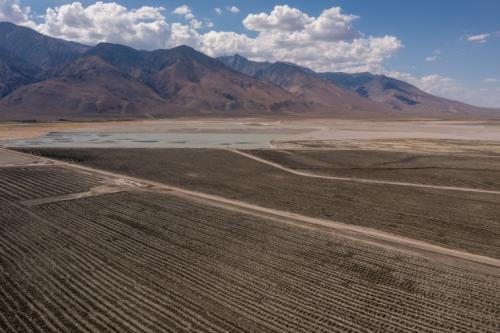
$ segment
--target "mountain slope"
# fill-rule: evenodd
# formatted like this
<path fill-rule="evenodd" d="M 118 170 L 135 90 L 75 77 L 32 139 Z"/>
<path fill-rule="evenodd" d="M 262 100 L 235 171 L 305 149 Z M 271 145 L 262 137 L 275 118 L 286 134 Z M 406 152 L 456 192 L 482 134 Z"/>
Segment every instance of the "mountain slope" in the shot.
<path fill-rule="evenodd" d="M 430 95 L 405 82 L 368 73 L 353 74 L 337 73 L 316 73 L 309 69 L 285 62 L 255 62 L 239 56 L 223 57 L 216 60 L 185 45 L 167 50 L 141 51 L 122 45 L 103 43 L 91 47 L 46 36 L 28 28 L 0 22 L 0 115 L 4 119 L 34 119 L 41 116 L 45 119 L 70 118 L 107 118 L 185 115 L 201 114 L 227 116 L 284 115 L 357 117 L 428 116 L 493 114 L 492 110 L 480 108 Z"/>
<path fill-rule="evenodd" d="M 281 87 L 294 95 L 311 103 L 314 103 L 331 113 L 336 114 L 354 112 L 382 113 L 390 111 L 386 106 L 360 97 L 356 94 L 348 90 L 337 86 L 322 78 L 312 71 L 308 69 L 293 64 L 282 62 L 271 63 L 267 62 L 254 62 L 238 55 L 233 56 L 219 57 L 218 60 L 229 67 L 258 79 Z"/>
<path fill-rule="evenodd" d="M 33 82 L 36 80 L 36 76 L 42 71 L 42 69 L 14 56 L 8 51 L 0 47 L 0 98 L 4 97 L 16 89 L 22 86 Z"/>
<path fill-rule="evenodd" d="M 232 56 L 218 57 L 219 61 L 236 70 L 259 79 L 276 84 L 302 98 L 339 109 L 349 106 L 359 109 L 368 108 L 373 111 L 400 116 L 435 116 L 458 115 L 495 115 L 498 110 L 477 107 L 428 94 L 408 83 L 392 78 L 381 75 L 374 75 L 370 73 L 340 73 L 336 72 L 322 73 L 316 73 L 309 69 L 288 63 L 254 62 L 238 55 Z M 360 96 L 364 102 L 359 101 Z"/>
<path fill-rule="evenodd" d="M 270 85 L 229 69 L 217 61 L 188 47 L 179 47 L 169 50 L 149 51 L 140 51 L 120 45 L 102 43 L 90 49 L 71 63 L 63 64 L 49 69 L 40 75 L 41 81 L 18 89 L 0 101 L 0 106 L 4 111 L 4 116 L 14 115 L 18 118 L 84 118 L 119 117 L 134 118 L 148 116 L 164 116 L 184 114 L 209 114 L 236 115 L 303 112 L 308 106 L 288 92 L 276 86 Z"/>
<path fill-rule="evenodd" d="M 118 70 L 98 57 L 89 56 L 81 58 L 53 73 L 52 78 L 33 84 L 27 85 L 15 91 L 0 101 L 0 103 L 11 117 L 15 119 L 38 118 L 48 119 L 61 118 L 119 118 L 124 117 L 129 118 L 142 117 L 148 114 L 160 113 L 165 104 L 164 100 L 148 87 Z"/>
<path fill-rule="evenodd" d="M 318 74 L 323 78 L 337 85 L 353 91 L 364 97 L 368 98 L 374 101 L 386 104 L 397 110 L 416 113 L 425 113 L 431 115 L 436 115 L 449 113 L 454 114 L 474 114 L 488 112 L 492 112 L 492 110 L 473 106 L 463 103 L 446 99 L 429 94 L 406 82 L 382 75 L 374 75 L 370 73 L 354 73 L 356 74 L 330 72 Z"/>
<path fill-rule="evenodd" d="M 88 47 L 77 43 L 62 40 L 46 36 L 26 27 L 18 26 L 14 24 L 6 22 L 0 22 L 0 47 L 9 51 L 14 55 L 44 69 L 48 68 L 75 60 L 79 56 L 88 49 Z"/>
<path fill-rule="evenodd" d="M 162 97 L 174 104 L 194 108 L 200 108 L 207 111 L 231 111 L 246 110 L 259 112 L 280 111 L 286 106 L 290 107 L 292 111 L 301 109 L 305 107 L 303 103 L 293 95 L 278 87 L 261 82 L 255 79 L 229 69 L 217 61 L 187 46 L 180 46 L 169 50 L 139 51 L 120 45 L 103 43 L 90 50 L 85 54 L 100 57 L 120 70 L 150 87 Z"/>

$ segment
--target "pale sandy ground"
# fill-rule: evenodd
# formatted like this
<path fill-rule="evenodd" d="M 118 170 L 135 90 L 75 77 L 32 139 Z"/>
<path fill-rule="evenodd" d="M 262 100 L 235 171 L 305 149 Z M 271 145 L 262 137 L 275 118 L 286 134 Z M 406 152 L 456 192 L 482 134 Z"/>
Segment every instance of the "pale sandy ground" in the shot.
<path fill-rule="evenodd" d="M 282 135 L 279 139 L 268 144 L 271 148 L 306 148 L 347 149 L 351 148 L 409 150 L 437 150 L 457 152 L 471 149 L 471 145 L 477 150 L 500 151 L 500 121 L 446 121 L 430 120 L 380 121 L 323 119 L 301 120 L 276 120 L 249 118 L 247 119 L 196 119 L 154 120 L 82 123 L 44 123 L 38 124 L 0 123 L 0 144 L 17 139 L 37 138 L 51 132 L 150 133 L 241 133 L 243 140 L 245 133 L 270 133 Z"/>

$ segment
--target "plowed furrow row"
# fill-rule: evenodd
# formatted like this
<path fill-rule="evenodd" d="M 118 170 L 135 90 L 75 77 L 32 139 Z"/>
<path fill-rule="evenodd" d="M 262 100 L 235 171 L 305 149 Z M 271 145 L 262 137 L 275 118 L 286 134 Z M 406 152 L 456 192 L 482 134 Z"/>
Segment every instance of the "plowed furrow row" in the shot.
<path fill-rule="evenodd" d="M 99 178 L 86 175 L 82 173 L 77 173 L 68 171 L 63 168 L 45 167 L 28 168 L 20 167 L 8 168 L 0 169 L 0 191 L 6 194 L 22 200 L 51 196 L 85 191 L 102 183 Z"/>
<path fill-rule="evenodd" d="M 314 258 L 323 256 L 326 250 L 327 252 L 329 247 L 321 247 L 319 243 L 316 247 L 317 251 L 315 253 L 311 253 L 310 249 L 305 250 L 309 257 L 311 257 L 311 268 L 315 271 L 321 270 L 321 265 L 320 267 L 316 266 L 316 263 L 326 263 L 319 260 L 315 262 Z M 131 208 L 131 204 L 123 207 L 117 206 L 114 213 L 123 215 L 128 208 Z M 200 224 L 202 229 L 200 232 L 208 232 L 210 229 L 209 223 L 209 219 L 207 219 Z M 223 235 L 220 239 L 212 243 L 219 244 L 229 238 L 231 239 L 231 242 L 236 242 L 237 238 L 233 237 L 227 237 Z M 185 230 L 195 229 L 196 225 L 199 221 L 195 219 L 191 219 L 191 223 L 185 227 Z M 149 225 L 156 225 L 156 220 L 150 216 L 142 216 L 142 220 L 147 220 Z M 270 239 L 271 243 L 275 241 L 281 245 L 286 249 L 286 239 L 281 238 L 274 240 L 275 239 Z M 382 256 L 378 255 L 379 256 L 372 256 L 366 260 L 368 260 L 379 261 L 377 262 L 383 265 L 384 261 L 379 259 Z M 484 292 L 484 291 L 477 295 L 476 296 L 482 299 L 485 297 L 491 296 L 491 293 Z M 159 226 L 164 228 L 171 225 L 164 219 L 160 221 Z M 293 240 L 292 244 L 298 249 L 305 242 L 298 242 L 297 240 Z M 249 237 L 253 235 L 257 235 L 260 233 L 255 233 L 250 231 L 245 233 L 241 236 Z M 255 237 L 251 239 L 250 244 L 259 244 L 259 237 Z M 104 212 L 105 209 L 115 207 L 113 203 L 112 205 L 106 205 L 106 207 L 100 207 L 99 211 Z M 454 285 L 452 283 L 448 283 L 448 285 L 453 285 L 454 289 L 451 291 L 456 293 L 458 283 Z M 265 232 L 266 238 L 273 238 L 269 234 L 273 234 L 267 230 Z M 298 259 L 298 257 L 289 255 L 287 259 Z M 414 272 L 411 272 L 403 277 L 411 277 Z M 248 248 L 245 243 L 240 243 L 242 246 L 242 248 Z M 182 215 L 175 217 L 180 220 L 183 219 Z M 434 270 L 430 276 L 433 276 L 438 272 Z M 214 237 L 218 237 L 217 230 L 215 230 Z M 457 279 L 457 281 L 451 281 L 454 282 L 461 282 L 462 279 Z M 471 290 L 469 293 L 470 296 L 475 290 Z M 279 252 L 281 250 L 276 248 L 275 252 Z M 131 214 L 131 218 L 133 218 L 135 214 Z M 329 261 L 332 262 L 337 259 L 333 258 L 334 259 Z M 239 228 L 234 228 L 234 232 Z M 280 260 L 284 259 L 284 257 L 281 257 Z M 489 287 L 493 286 L 493 282 Z M 235 235 L 232 232 L 231 236 Z M 416 272 L 420 271 L 417 268 Z M 237 224 L 234 221 L 233 224 Z M 400 267 L 403 268 L 402 264 Z M 475 305 L 477 308 L 477 303 Z"/>
<path fill-rule="evenodd" d="M 60 275 L 73 276 L 78 276 L 78 272 L 63 271 L 65 272 L 60 272 Z M 88 290 L 88 285 L 87 287 L 82 285 L 78 285 L 74 288 L 74 292 L 77 292 L 83 290 Z M 212 325 L 205 323 L 206 324 L 201 327 L 204 327 L 202 331 L 207 332 L 207 327 L 208 328 Z M 105 282 L 101 280 L 95 285 L 102 286 L 100 285 L 106 286 Z M 76 299 L 85 299 L 84 295 L 79 294 L 81 295 L 77 295 Z M 152 313 L 151 308 L 147 308 L 145 313 Z M 161 327 L 165 324 L 161 324 L 161 322 L 157 322 L 159 323 L 156 323 L 158 327 Z M 165 331 L 170 330 L 166 328 L 168 327 L 163 327 L 162 330 Z M 74 285 L 76 284 L 74 280 L 72 280 L 70 284 Z M 128 312 L 127 317 L 132 316 L 133 318 L 133 314 L 129 313 Z M 97 298 L 95 293 L 93 293 L 93 296 Z M 125 291 L 126 289 L 121 288 L 122 291 Z M 68 267 L 67 262 L 64 266 Z M 84 280 L 79 282 L 84 283 Z M 123 298 L 119 298 L 122 299 L 126 299 L 124 296 Z M 60 282 L 63 284 L 64 280 Z M 131 331 L 138 331 L 135 329 Z M 170 306 L 173 308 L 174 306 L 175 305 Z M 122 321 L 125 318 L 121 318 Z M 176 325 L 172 325 L 173 328 Z M 174 329 L 173 331 L 179 331 Z M 100 291 L 104 290 L 106 289 L 100 289 L 102 290 Z M 143 329 L 140 331 L 144 331 Z M 132 285 L 131 288 L 133 288 Z"/>
<path fill-rule="evenodd" d="M 134 255 L 127 259 L 138 264 L 148 266 L 151 271 L 155 272 L 164 278 L 168 278 L 174 273 L 178 274 L 177 281 L 183 284 L 191 283 L 196 291 L 200 285 L 206 286 L 203 292 L 207 292 L 211 289 L 210 297 L 215 298 L 226 304 L 230 304 L 239 309 L 243 315 L 248 315 L 248 311 L 252 308 L 259 314 L 253 319 L 261 322 L 264 318 L 268 318 L 268 324 L 276 320 L 273 314 L 282 312 L 284 316 L 289 317 L 282 324 L 282 329 L 294 318 L 293 313 L 289 308 L 286 312 L 282 309 L 272 309 L 268 303 L 266 310 L 250 305 L 250 300 L 255 300 L 251 303 L 257 303 L 255 294 L 257 290 L 248 290 L 249 287 L 246 281 L 237 282 L 225 281 L 227 275 L 215 276 L 214 271 L 209 275 L 191 267 L 184 267 L 182 258 L 175 264 L 168 264 L 168 271 L 165 271 L 165 266 L 155 263 L 152 259 L 157 258 L 147 255 L 150 260 L 142 261 Z M 304 321 L 299 319 L 301 315 L 296 313 L 297 318 L 293 321 L 300 323 Z M 115 251 L 122 252 L 128 248 L 118 247 Z M 127 249 L 130 253 L 137 253 L 137 249 Z M 340 322 L 331 321 L 333 325 L 339 326 Z M 169 261 L 175 253 L 168 253 Z M 312 327 L 310 322 L 303 330 L 307 327 Z M 95 235 L 91 235 L 89 239 L 94 238 L 95 240 Z M 154 261 L 160 261 L 159 257 Z M 338 318 L 339 321 L 343 318 Z"/>
<path fill-rule="evenodd" d="M 41 324 L 39 324 L 44 330 L 53 332 L 62 331 L 64 326 L 61 323 L 44 304 L 36 301 L 40 295 L 37 289 L 29 281 L 27 286 L 25 285 L 21 286 L 19 282 L 16 279 L 12 280 L 6 271 L 0 267 L 1 272 L 0 273 L 2 283 L 7 287 L 12 287 L 14 297 L 17 297 L 27 304 L 30 304 L 31 310 L 35 312 L 31 317 L 38 318 Z M 33 292 L 30 293 L 26 293 L 27 288 Z M 23 282 L 27 282 L 25 279 Z"/>
<path fill-rule="evenodd" d="M 223 248 L 227 250 L 229 248 L 225 247 Z M 283 276 L 278 274 L 276 275 L 274 276 Z M 205 244 L 208 246 L 210 246 L 210 244 Z M 282 273 L 283 275 L 283 272 L 279 272 L 277 273 Z M 218 244 L 217 242 L 213 242 L 213 243 L 217 243 Z M 243 249 L 242 251 L 244 251 Z M 305 294 L 304 296 L 306 296 Z M 241 253 L 240 252 L 240 254 L 241 254 Z M 267 267 L 267 266 L 266 265 L 266 267 Z M 272 274 L 271 273 L 271 275 L 272 275 Z M 331 286 L 330 287 L 331 289 Z M 303 287 L 302 286 L 302 288 L 303 288 Z M 300 289 L 299 288 L 299 290 L 300 290 Z"/>
<path fill-rule="evenodd" d="M 6 179 L 10 184 L 16 183 L 21 184 L 26 188 L 31 189 L 38 189 L 42 190 L 44 196 L 51 196 L 57 194 L 62 194 L 78 192 L 88 189 L 99 184 L 96 182 L 86 182 L 82 181 L 76 176 L 71 178 L 67 177 L 61 177 L 55 170 L 53 175 L 40 175 L 37 177 L 27 177 L 21 173 L 7 176 Z"/>
<path fill-rule="evenodd" d="M 0 179 L 0 192 L 2 192 L 8 197 L 12 197 L 16 199 L 23 200 L 29 199 L 34 196 L 38 197 L 39 196 L 43 196 L 43 192 L 38 188 L 32 188 L 24 184 L 17 182 L 13 182 L 10 180 Z"/>
<path fill-rule="evenodd" d="M 13 267 L 17 268 L 21 276 L 28 276 L 33 277 L 32 281 L 35 281 L 37 290 L 43 291 L 46 295 L 54 295 L 51 299 L 53 303 L 48 303 L 47 307 L 54 308 L 53 313 L 62 315 L 65 326 L 69 331 L 86 332 L 96 332 L 101 331 L 102 323 L 99 323 L 97 319 L 86 318 L 90 310 L 80 297 L 79 293 L 70 290 L 71 286 L 68 287 L 68 281 L 58 281 L 54 275 L 40 268 L 38 264 L 31 267 L 28 265 L 19 265 L 15 262 L 12 262 Z M 26 249 L 22 249 L 27 253 Z"/>

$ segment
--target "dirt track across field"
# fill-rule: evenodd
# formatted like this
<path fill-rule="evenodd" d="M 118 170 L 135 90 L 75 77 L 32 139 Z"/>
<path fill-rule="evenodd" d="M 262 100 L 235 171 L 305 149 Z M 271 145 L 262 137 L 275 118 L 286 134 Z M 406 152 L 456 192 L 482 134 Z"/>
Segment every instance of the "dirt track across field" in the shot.
<path fill-rule="evenodd" d="M 267 207 L 239 196 L 231 197 L 178 183 L 171 184 L 168 178 L 150 179 L 147 174 L 130 174 L 130 168 L 102 171 L 100 166 L 74 165 L 73 161 L 84 163 L 90 156 L 65 162 L 8 152 L 19 160 L 19 166 L 0 167 L 0 328 L 0 332 L 214 332 L 282 333 L 303 332 L 454 332 L 471 333 L 498 332 L 500 320 L 500 258 L 482 256 L 413 239 L 361 226 L 355 226 L 283 211 L 281 207 Z M 223 154 L 223 162 L 235 169 L 251 163 L 257 176 L 284 172 L 227 151 L 209 150 L 209 156 Z M 179 151 L 175 153 L 155 166 L 165 169 Z M 129 154 L 141 163 L 149 166 L 148 159 Z M 286 174 L 280 179 L 301 178 L 309 182 L 314 180 Z M 493 195 L 456 193 L 460 197 Z M 239 179 L 229 172 L 229 182 Z M 35 159 L 33 163 L 25 164 L 27 157 Z M 7 155 L 0 148 L 0 160 Z M 160 151 L 152 151 L 155 155 L 166 156 Z M 378 188 L 384 185 L 358 185 Z M 117 155 L 105 154 L 113 160 Z"/>
<path fill-rule="evenodd" d="M 495 275 L 500 276 L 500 260 L 493 258 L 444 247 L 413 239 L 369 228 L 341 223 L 330 220 L 309 217 L 302 215 L 264 207 L 215 195 L 185 189 L 153 181 L 112 172 L 100 170 L 86 166 L 55 160 L 40 157 L 40 160 L 104 178 L 117 179 L 124 183 L 134 186 L 143 191 L 164 192 L 192 200 L 199 201 L 215 206 L 261 217 L 265 217 L 285 223 L 289 223 L 307 228 L 315 227 L 330 231 L 337 235 L 346 237 L 350 239 L 399 251 L 432 259 L 445 264 Z M 267 164 L 272 163 L 238 151 L 233 151 Z M 272 166 L 294 173 L 297 171 L 277 165 Z M 24 153 L 7 151 L 18 155 L 20 156 L 32 156 Z M 6 151 L 0 148 L 0 154 Z M 95 191 L 96 195 L 100 195 L 99 191 Z M 30 202 L 31 206 L 38 202 Z M 317 178 L 317 175 L 309 175 Z M 59 201 L 58 197 L 53 201 Z"/>
<path fill-rule="evenodd" d="M 431 185 L 427 184 L 400 182 L 369 179 L 348 177 L 338 177 L 334 176 L 320 175 L 302 171 L 298 171 L 268 160 L 256 156 L 245 152 L 244 151 L 231 149 L 231 151 L 235 153 L 265 164 L 292 174 L 305 177 L 325 179 L 341 181 L 346 181 L 373 184 L 381 184 L 399 186 L 404 186 L 433 189 L 442 190 L 454 191 L 471 192 L 493 194 L 500 194 L 500 191 L 460 187 Z"/>

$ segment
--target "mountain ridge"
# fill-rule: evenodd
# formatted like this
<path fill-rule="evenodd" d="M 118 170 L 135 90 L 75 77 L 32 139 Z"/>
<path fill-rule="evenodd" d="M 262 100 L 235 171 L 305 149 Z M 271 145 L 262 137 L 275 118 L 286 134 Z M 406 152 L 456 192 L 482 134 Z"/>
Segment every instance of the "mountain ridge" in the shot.
<path fill-rule="evenodd" d="M 234 69 L 239 70 L 250 75 L 272 81 L 281 86 L 285 86 L 287 83 L 281 82 L 272 76 L 275 67 L 278 66 L 299 71 L 312 78 L 321 79 L 329 82 L 335 86 L 340 87 L 355 93 L 361 97 L 387 106 L 396 111 L 400 111 L 418 116 L 437 116 L 449 114 L 469 114 L 488 113 L 496 109 L 478 107 L 429 94 L 406 82 L 383 75 L 378 75 L 367 72 L 359 73 L 328 72 L 318 73 L 298 65 L 281 62 L 255 62 L 236 54 L 237 55 L 220 57 L 218 59 Z M 290 78 L 285 72 L 281 76 Z"/>
<path fill-rule="evenodd" d="M 78 57 L 90 47 L 74 42 L 67 41 L 47 36 L 27 27 L 20 26 L 7 22 L 0 22 L 0 47 L 9 51 L 14 55 L 44 69 L 50 68 L 59 64 L 72 61 Z"/>
<path fill-rule="evenodd" d="M 280 116 L 360 118 L 440 116 L 467 114 L 486 114 L 483 109 L 429 95 L 405 82 L 368 73 L 353 74 L 339 73 L 317 73 L 307 68 L 287 62 L 255 62 L 239 55 L 213 58 L 185 45 L 172 48 L 149 51 L 139 50 L 119 44 L 105 43 L 89 46 L 46 36 L 26 27 L 0 22 L 0 119 L 80 119 L 160 117 L 200 115 L 211 116 Z"/>

